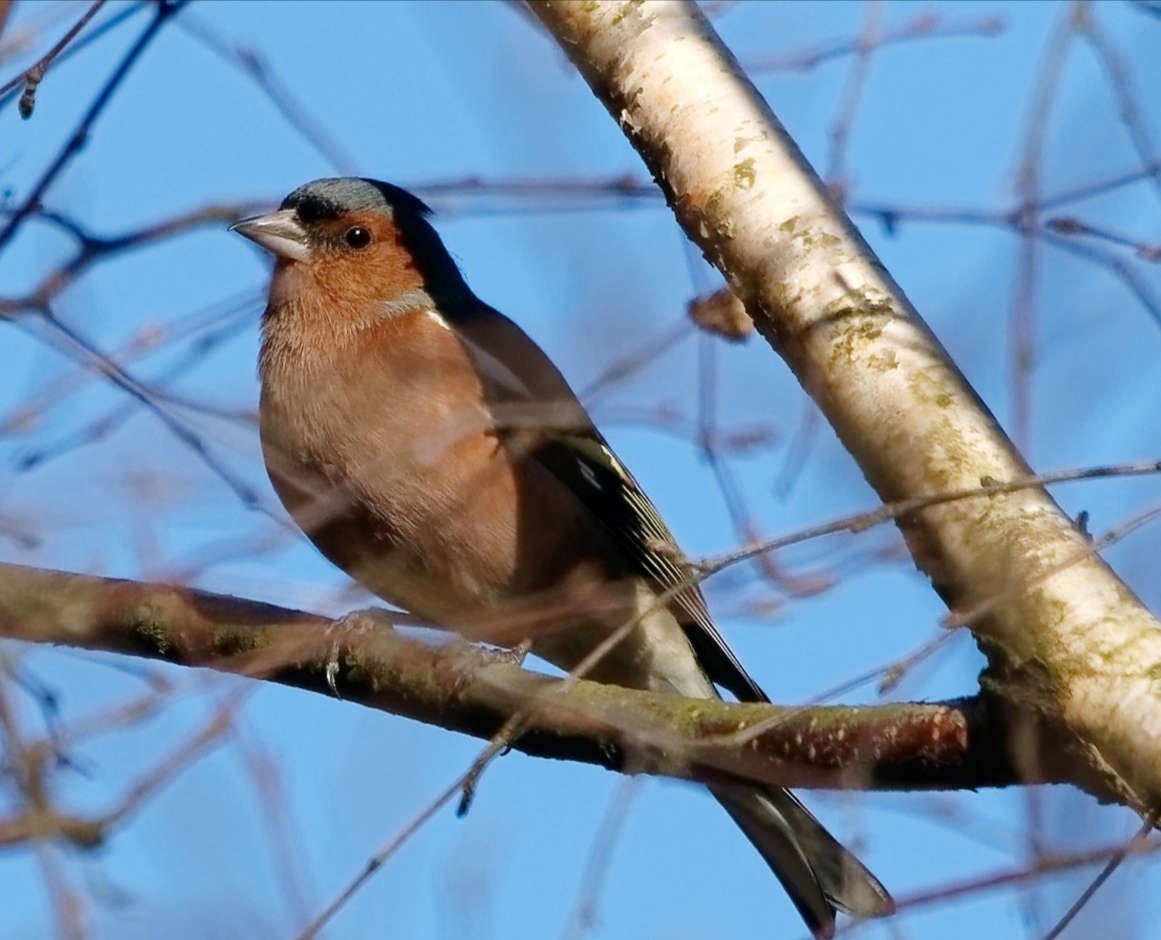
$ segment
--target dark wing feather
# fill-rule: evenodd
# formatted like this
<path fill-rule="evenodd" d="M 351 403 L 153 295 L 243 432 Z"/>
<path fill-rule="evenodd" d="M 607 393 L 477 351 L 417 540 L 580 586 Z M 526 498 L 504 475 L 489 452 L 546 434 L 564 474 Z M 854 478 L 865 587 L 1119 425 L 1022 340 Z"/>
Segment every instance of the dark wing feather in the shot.
<path fill-rule="evenodd" d="M 743 701 L 768 701 L 766 695 L 745 671 L 712 622 L 691 567 L 681 559 L 675 540 L 646 495 L 613 453 L 554 364 L 510 319 L 473 298 L 471 302 L 441 306 L 441 312 L 461 337 L 479 368 L 500 434 L 508 433 L 571 491 L 593 512 L 618 544 L 633 567 L 662 593 L 671 594 L 670 608 L 676 615 L 709 678 Z"/>
<path fill-rule="evenodd" d="M 656 509 L 598 432 L 553 434 L 536 448 L 534 456 L 586 504 L 620 545 L 636 569 L 662 593 L 666 593 L 695 652 L 711 680 L 732 692 L 740 701 L 768 701 L 767 697 L 738 661 L 711 620 L 694 572 L 680 557 L 676 541 Z"/>

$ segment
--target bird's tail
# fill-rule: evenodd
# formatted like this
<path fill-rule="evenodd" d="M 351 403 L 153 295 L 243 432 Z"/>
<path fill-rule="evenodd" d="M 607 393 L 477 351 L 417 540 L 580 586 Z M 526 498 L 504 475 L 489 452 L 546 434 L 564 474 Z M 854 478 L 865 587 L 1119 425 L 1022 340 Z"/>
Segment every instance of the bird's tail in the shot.
<path fill-rule="evenodd" d="M 788 790 L 777 788 L 757 788 L 751 785 L 716 784 L 709 788 L 762 856 L 782 884 L 816 938 L 830 938 L 834 935 L 836 909 L 857 917 L 885 916 L 894 912 L 894 902 L 878 880 L 818 822 Z"/>

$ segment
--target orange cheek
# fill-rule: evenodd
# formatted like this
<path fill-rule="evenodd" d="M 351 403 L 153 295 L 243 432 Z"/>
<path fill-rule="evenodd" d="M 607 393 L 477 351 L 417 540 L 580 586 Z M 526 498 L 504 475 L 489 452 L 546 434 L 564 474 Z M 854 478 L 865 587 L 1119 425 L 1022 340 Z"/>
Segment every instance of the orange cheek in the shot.
<path fill-rule="evenodd" d="M 385 247 L 377 250 L 321 258 L 311 264 L 314 286 L 300 285 L 300 289 L 313 290 L 330 299 L 331 303 L 341 300 L 347 307 L 356 310 L 388 302 L 410 292 L 424 289 L 423 280 L 408 253 Z"/>
<path fill-rule="evenodd" d="M 423 289 L 424 285 L 423 279 L 411 255 L 397 243 L 378 245 L 367 260 L 368 264 L 359 269 L 375 280 L 376 291 L 379 296 L 394 298 L 409 292 Z"/>

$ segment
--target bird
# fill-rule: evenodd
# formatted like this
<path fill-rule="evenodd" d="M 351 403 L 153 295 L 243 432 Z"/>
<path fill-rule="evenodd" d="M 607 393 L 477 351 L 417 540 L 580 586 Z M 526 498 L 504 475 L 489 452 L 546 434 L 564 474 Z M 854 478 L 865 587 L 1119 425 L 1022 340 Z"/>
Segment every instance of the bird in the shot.
<path fill-rule="evenodd" d="M 259 426 L 263 455 L 272 486 L 297 526 L 326 558 L 375 595 L 443 628 L 502 647 L 521 647 L 567 672 L 585 663 L 587 680 L 695 698 L 718 698 L 722 688 L 744 702 L 770 701 L 729 648 L 712 620 L 695 574 L 658 512 L 600 432 L 558 368 L 517 324 L 476 297 L 430 221 L 427 204 L 401 187 L 369 178 L 317 179 L 296 189 L 272 212 L 237 222 L 231 229 L 272 254 L 275 261 L 261 326 Z M 708 788 L 772 869 L 815 937 L 832 937 L 838 910 L 859 917 L 888 916 L 895 905 L 881 883 L 784 788 L 723 780 Z M 611 647 L 599 658 L 590 655 L 602 642 Z"/>

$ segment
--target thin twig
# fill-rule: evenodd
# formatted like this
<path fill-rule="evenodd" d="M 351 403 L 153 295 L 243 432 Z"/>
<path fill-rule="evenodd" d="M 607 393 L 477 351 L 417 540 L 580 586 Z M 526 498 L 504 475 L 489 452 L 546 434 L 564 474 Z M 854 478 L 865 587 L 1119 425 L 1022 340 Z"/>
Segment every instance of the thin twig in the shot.
<path fill-rule="evenodd" d="M 96 0 L 57 44 L 37 62 L 22 74 L 0 88 L 0 97 L 23 82 L 24 88 L 19 101 L 19 111 L 23 119 L 28 120 L 33 113 L 37 88 L 45 76 L 49 67 L 79 32 L 105 4 L 106 0 Z"/>
<path fill-rule="evenodd" d="M 1133 838 L 1119 850 L 1112 853 L 1104 866 L 1067 911 L 1045 935 L 1043 940 L 1055 940 L 1068 926 L 1130 854 L 1144 849 L 1156 823 L 1155 817 L 1149 816 Z"/>
<path fill-rule="evenodd" d="M 62 149 L 23 202 L 13 213 L 0 235 L 0 250 L 4 249 L 28 216 L 36 209 L 47 190 L 75 155 L 80 151 L 92 132 L 96 122 L 118 88 L 164 24 L 187 4 L 190 0 L 158 0 L 154 17 L 127 53 L 99 93 Z"/>

